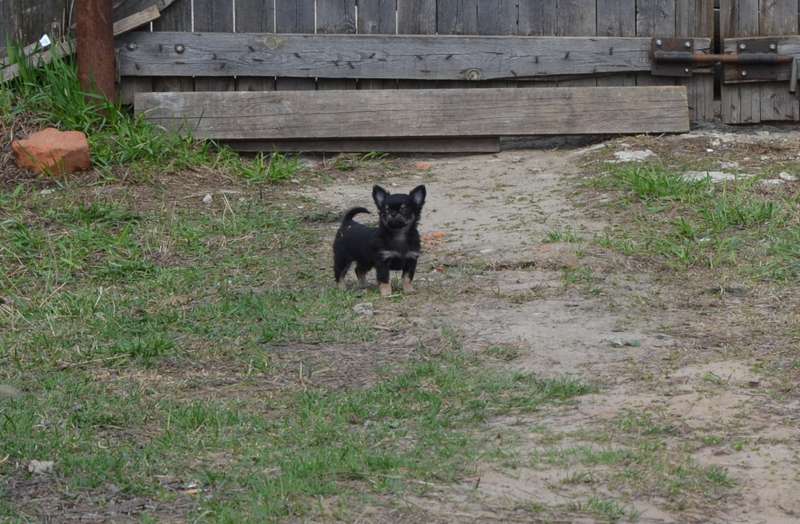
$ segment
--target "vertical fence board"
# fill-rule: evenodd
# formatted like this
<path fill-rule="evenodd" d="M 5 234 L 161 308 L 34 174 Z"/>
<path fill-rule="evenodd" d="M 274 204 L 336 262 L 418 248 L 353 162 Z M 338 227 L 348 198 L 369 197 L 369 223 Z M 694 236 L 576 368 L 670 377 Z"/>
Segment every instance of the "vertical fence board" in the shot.
<path fill-rule="evenodd" d="M 65 30 L 62 25 L 66 20 L 69 1 L 62 0 L 38 0 L 33 2 L 29 0 L 1 0 L 5 3 L 12 4 L 11 10 L 16 10 L 15 17 L 17 21 L 16 37 L 23 46 L 36 42 L 44 34 L 48 34 L 52 37 L 59 38 L 64 34 Z"/>
<path fill-rule="evenodd" d="M 200 32 L 233 32 L 233 0 L 194 0 L 193 16 L 194 20 L 194 30 Z M 195 81 L 195 91 L 235 91 L 235 78 L 209 78 L 197 77 Z"/>
<path fill-rule="evenodd" d="M 734 86 L 724 85 L 722 91 L 722 116 L 724 122 L 733 124 L 746 123 L 760 123 L 760 97 L 761 87 L 757 85 Z M 759 0 L 720 0 L 720 33 L 722 39 L 738 36 L 757 36 L 759 28 Z"/>
<path fill-rule="evenodd" d="M 473 35 L 478 33 L 478 8 L 479 0 L 437 0 L 436 33 L 446 35 Z M 472 88 L 480 86 L 476 81 L 441 81 L 436 83 L 437 87 L 452 88 Z"/>
<path fill-rule="evenodd" d="M 557 31 L 557 0 L 518 0 L 518 34 L 525 36 L 546 36 L 555 35 Z M 550 87 L 558 85 L 553 81 L 519 81 L 518 87 Z"/>
<path fill-rule="evenodd" d="M 361 34 L 395 34 L 397 28 L 396 11 L 396 0 L 361 0 L 358 5 L 357 20 L 357 32 Z M 397 82 L 390 80 L 359 80 L 358 85 L 359 89 L 376 89 L 397 88 Z"/>
<path fill-rule="evenodd" d="M 676 12 L 676 21 L 675 36 L 698 37 L 704 36 L 714 38 L 714 0 L 676 0 L 675 8 Z M 690 78 L 677 80 L 679 85 L 686 85 L 688 97 L 691 121 L 696 121 L 711 120 L 715 117 L 714 98 L 714 78 L 712 74 L 697 74 Z"/>
<path fill-rule="evenodd" d="M 542 36 L 555 35 L 557 28 L 557 19 L 556 15 L 557 5 L 557 0 L 519 0 L 518 5 L 518 34 L 526 36 Z"/>
<path fill-rule="evenodd" d="M 798 0 L 761 0 L 759 22 L 759 31 L 762 36 L 798 34 Z M 760 121 L 795 121 L 800 119 L 800 109 L 797 96 L 789 92 L 785 83 L 761 85 L 760 102 Z"/>
<path fill-rule="evenodd" d="M 162 12 L 160 18 L 153 22 L 153 27 L 154 31 L 191 31 L 192 21 L 191 0 L 175 0 L 175 2 Z M 175 91 L 194 91 L 194 79 L 183 77 L 160 77 L 153 79 L 153 90 L 166 92 Z"/>
<path fill-rule="evenodd" d="M 614 36 L 629 37 L 636 36 L 636 0 L 597 0 L 597 36 Z M 632 74 L 621 74 L 597 79 L 597 86 L 636 86 L 636 76 Z"/>
<path fill-rule="evenodd" d="M 483 35 L 512 35 L 516 34 L 518 29 L 517 18 L 518 9 L 517 4 L 517 0 L 481 0 L 477 6 L 477 33 Z M 480 83 L 482 87 L 513 87 L 516 82 L 505 80 L 494 80 Z"/>
<path fill-rule="evenodd" d="M 235 11 L 235 31 L 253 33 L 273 33 L 275 28 L 274 11 L 274 0 L 236 0 Z M 240 91 L 269 91 L 274 90 L 275 78 L 238 77 L 236 89 Z"/>
<path fill-rule="evenodd" d="M 669 37 L 674 36 L 676 24 L 675 9 L 675 0 L 637 0 L 637 15 L 636 22 L 637 36 L 646 37 L 652 37 L 656 36 Z M 637 85 L 672 85 L 676 83 L 674 79 L 653 77 L 647 73 L 636 73 Z"/>
<path fill-rule="evenodd" d="M 397 14 L 398 34 L 435 34 L 436 30 L 437 9 L 436 0 L 397 0 Z M 427 81 L 405 80 L 399 80 L 398 87 L 403 88 L 430 88 L 434 86 L 434 82 Z"/>
<path fill-rule="evenodd" d="M 275 29 L 276 33 L 314 33 L 314 0 L 276 0 Z M 276 90 L 313 90 L 317 88 L 314 79 L 283 78 L 278 77 L 276 81 Z"/>
<path fill-rule="evenodd" d="M 344 34 L 356 32 L 356 13 L 355 0 L 317 0 L 316 9 L 316 32 L 322 34 Z M 317 84 L 319 89 L 331 90 L 336 89 L 356 89 L 356 80 L 338 79 L 319 79 Z"/>
<path fill-rule="evenodd" d="M 596 35 L 597 29 L 597 6 L 595 0 L 558 0 L 557 25 L 556 31 L 558 36 L 592 36 Z M 597 82 L 595 78 L 580 79 L 563 81 L 558 82 L 558 86 L 596 86 Z"/>

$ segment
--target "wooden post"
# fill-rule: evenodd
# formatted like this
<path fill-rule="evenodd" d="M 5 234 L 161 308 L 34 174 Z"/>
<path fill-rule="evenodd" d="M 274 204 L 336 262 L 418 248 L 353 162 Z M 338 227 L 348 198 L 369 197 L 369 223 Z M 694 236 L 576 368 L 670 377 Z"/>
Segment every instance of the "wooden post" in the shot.
<path fill-rule="evenodd" d="M 116 100 L 116 85 L 115 53 L 113 39 L 112 0 L 77 0 L 76 12 L 77 22 L 77 53 L 79 77 L 82 89 L 87 92 L 95 92 L 101 94 L 111 101 Z"/>

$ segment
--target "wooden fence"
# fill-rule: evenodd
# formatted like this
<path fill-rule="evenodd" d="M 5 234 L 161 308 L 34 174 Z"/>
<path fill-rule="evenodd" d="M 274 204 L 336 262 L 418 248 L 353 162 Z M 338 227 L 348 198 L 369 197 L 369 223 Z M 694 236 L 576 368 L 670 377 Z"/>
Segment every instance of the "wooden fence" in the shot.
<path fill-rule="evenodd" d="M 715 22 L 715 0 L 175 0 L 154 22 L 139 29 L 144 31 L 244 33 L 478 35 L 666 37 L 705 37 L 713 39 L 716 52 L 725 46 L 718 37 L 791 35 L 798 33 L 798 0 L 717 0 L 719 23 Z M 248 76 L 240 72 L 226 76 L 122 76 L 120 90 L 123 99 L 129 102 L 136 91 L 228 91 L 334 89 L 387 89 L 428 87 L 595 86 L 685 85 L 688 89 L 691 118 L 696 121 L 719 118 L 732 123 L 756 123 L 761 121 L 798 120 L 800 111 L 797 100 L 783 84 L 716 86 L 710 69 L 686 78 L 653 77 L 647 72 L 614 74 L 570 75 L 534 80 L 486 80 L 478 82 L 455 80 L 312 78 Z M 72 0 L 0 0 L 0 40 L 16 39 L 28 44 L 56 26 L 60 29 L 69 25 Z M 156 0 L 115 0 L 115 20 L 142 9 Z"/>

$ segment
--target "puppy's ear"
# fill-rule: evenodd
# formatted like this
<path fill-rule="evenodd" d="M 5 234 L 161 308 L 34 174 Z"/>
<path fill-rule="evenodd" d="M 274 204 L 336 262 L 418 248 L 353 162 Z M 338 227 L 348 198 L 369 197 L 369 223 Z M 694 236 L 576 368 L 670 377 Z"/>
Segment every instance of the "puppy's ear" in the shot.
<path fill-rule="evenodd" d="M 377 207 L 377 208 L 381 209 L 385 201 L 389 194 L 388 192 L 381 187 L 376 184 L 373 188 L 373 199 Z"/>
<path fill-rule="evenodd" d="M 416 205 L 421 208 L 424 204 L 426 196 L 426 188 L 423 184 L 415 188 L 411 191 L 410 196 Z"/>

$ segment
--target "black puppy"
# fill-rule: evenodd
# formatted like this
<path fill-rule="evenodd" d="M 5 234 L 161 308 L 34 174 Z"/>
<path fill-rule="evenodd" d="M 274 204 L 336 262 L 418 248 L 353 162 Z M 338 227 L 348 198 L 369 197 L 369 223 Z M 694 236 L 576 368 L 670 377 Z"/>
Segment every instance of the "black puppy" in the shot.
<path fill-rule="evenodd" d="M 357 263 L 355 271 L 360 284 L 365 285 L 367 272 L 374 267 L 382 296 L 391 295 L 390 270 L 402 270 L 404 291 L 409 292 L 413 291 L 412 284 L 420 251 L 420 237 L 417 226 L 426 196 L 426 189 L 423 184 L 415 188 L 408 194 L 391 194 L 377 185 L 373 187 L 373 199 L 379 212 L 379 226 L 375 228 L 366 226 L 352 220 L 357 214 L 370 212 L 363 207 L 353 208 L 345 214 L 333 245 L 334 255 L 334 275 L 337 283 L 342 284 L 345 276 L 353 262 Z"/>

